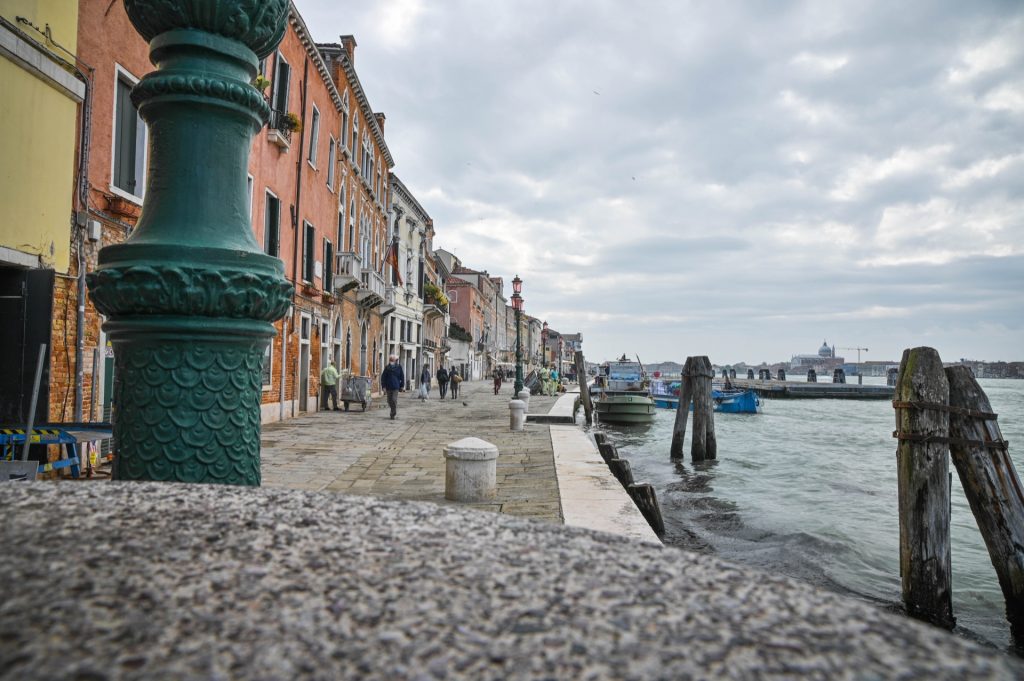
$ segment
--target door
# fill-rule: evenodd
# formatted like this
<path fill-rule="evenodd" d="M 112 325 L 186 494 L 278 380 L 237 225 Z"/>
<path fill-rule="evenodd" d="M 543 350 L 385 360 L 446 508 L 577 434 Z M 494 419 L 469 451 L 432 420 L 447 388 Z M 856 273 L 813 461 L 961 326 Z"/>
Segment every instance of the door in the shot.
<path fill-rule="evenodd" d="M 304 315 L 301 320 L 300 332 L 299 373 L 299 411 L 308 411 L 309 376 L 310 362 L 310 337 L 311 319 Z"/>

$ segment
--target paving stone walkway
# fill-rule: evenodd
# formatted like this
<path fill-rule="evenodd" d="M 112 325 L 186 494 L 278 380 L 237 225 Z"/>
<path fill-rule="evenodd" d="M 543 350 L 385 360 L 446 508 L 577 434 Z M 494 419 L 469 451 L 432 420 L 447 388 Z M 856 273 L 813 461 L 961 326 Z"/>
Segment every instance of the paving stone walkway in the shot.
<path fill-rule="evenodd" d="M 389 498 L 449 503 L 444 498 L 445 464 L 443 446 L 468 436 L 480 437 L 498 446 L 496 499 L 491 502 L 470 505 L 476 508 L 559 523 L 563 521 L 549 425 L 529 424 L 523 432 L 510 432 L 508 403 L 512 395 L 512 383 L 505 383 L 499 396 L 494 395 L 490 381 L 464 382 L 459 399 L 438 400 L 436 385 L 429 400 L 419 401 L 412 392 L 400 394 L 397 420 L 391 422 L 385 398 L 376 399 L 366 411 L 318 412 L 262 427 L 262 486 L 307 490 L 332 491 Z M 547 412 L 555 402 L 554 397 L 533 396 L 530 405 L 530 412 Z"/>

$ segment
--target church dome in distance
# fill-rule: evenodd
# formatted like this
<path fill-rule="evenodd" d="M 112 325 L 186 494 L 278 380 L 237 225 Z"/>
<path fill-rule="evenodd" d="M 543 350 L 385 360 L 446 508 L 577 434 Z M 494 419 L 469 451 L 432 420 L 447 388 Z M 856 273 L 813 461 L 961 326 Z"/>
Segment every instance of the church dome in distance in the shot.
<path fill-rule="evenodd" d="M 821 347 L 818 352 L 819 357 L 827 358 L 831 357 L 832 353 L 831 349 L 827 343 L 827 342 L 823 341 L 823 345 Z"/>

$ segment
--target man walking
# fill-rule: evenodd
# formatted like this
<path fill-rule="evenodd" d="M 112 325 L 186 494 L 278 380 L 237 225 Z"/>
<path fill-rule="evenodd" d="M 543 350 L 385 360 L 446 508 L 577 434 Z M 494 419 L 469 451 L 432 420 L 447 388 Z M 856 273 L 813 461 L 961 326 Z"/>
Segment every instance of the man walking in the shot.
<path fill-rule="evenodd" d="M 404 373 L 402 368 L 398 361 L 398 356 L 393 354 L 389 356 L 389 363 L 382 372 L 380 380 L 382 389 L 386 391 L 388 404 L 390 408 L 390 415 L 391 421 L 395 419 L 397 411 L 398 395 L 399 391 L 404 387 L 405 381 Z"/>
<path fill-rule="evenodd" d="M 440 399 L 444 399 L 446 397 L 449 380 L 449 374 L 443 365 L 439 367 L 437 374 L 436 373 L 439 389 Z"/>
<path fill-rule="evenodd" d="M 328 402 L 329 398 L 333 400 L 333 410 L 338 411 L 337 381 L 339 377 L 339 373 L 333 364 L 333 361 L 328 360 L 327 366 L 321 373 L 320 379 L 321 381 L 322 405 L 322 410 L 328 410 Z"/>

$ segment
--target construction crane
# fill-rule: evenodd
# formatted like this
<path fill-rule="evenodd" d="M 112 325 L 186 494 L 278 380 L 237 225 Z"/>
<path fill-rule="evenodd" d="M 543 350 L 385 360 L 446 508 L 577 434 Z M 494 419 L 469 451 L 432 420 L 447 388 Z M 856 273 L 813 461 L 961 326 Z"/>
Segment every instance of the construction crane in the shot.
<path fill-rule="evenodd" d="M 847 347 L 843 348 L 838 348 L 844 350 L 854 350 L 858 352 L 857 367 L 858 385 L 863 384 L 863 375 L 861 371 L 860 365 L 861 361 L 861 352 L 867 353 L 869 349 L 865 347 Z"/>
<path fill-rule="evenodd" d="M 859 365 L 861 361 L 861 356 L 860 354 L 862 351 L 866 353 L 870 350 L 865 347 L 844 347 L 838 349 L 845 350 L 850 350 L 858 352 L 858 357 L 857 364 Z"/>

